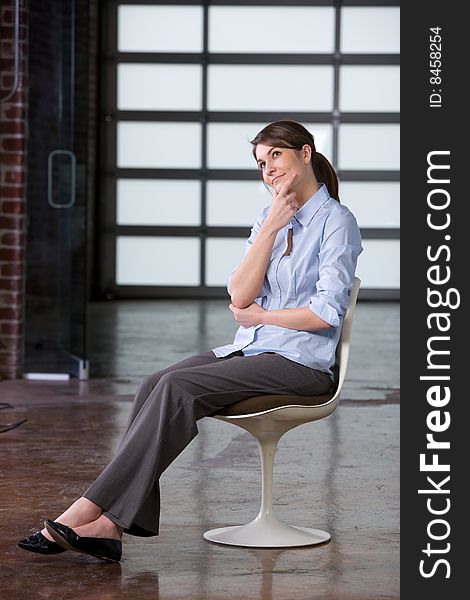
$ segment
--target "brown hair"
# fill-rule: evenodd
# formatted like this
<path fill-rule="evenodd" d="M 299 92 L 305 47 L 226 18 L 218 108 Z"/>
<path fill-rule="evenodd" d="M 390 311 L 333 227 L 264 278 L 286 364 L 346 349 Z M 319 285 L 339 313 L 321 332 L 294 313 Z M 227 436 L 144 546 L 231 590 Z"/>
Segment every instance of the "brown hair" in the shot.
<path fill-rule="evenodd" d="M 311 163 L 314 174 L 318 182 L 325 183 L 331 197 L 340 202 L 338 188 L 338 177 L 333 167 L 325 156 L 316 151 L 313 136 L 304 126 L 297 122 L 286 120 L 281 120 L 272 123 L 263 128 L 250 143 L 253 145 L 253 155 L 256 161 L 256 145 L 261 144 L 276 147 L 292 149 L 300 151 L 304 145 L 309 145 L 312 150 L 312 159 Z"/>

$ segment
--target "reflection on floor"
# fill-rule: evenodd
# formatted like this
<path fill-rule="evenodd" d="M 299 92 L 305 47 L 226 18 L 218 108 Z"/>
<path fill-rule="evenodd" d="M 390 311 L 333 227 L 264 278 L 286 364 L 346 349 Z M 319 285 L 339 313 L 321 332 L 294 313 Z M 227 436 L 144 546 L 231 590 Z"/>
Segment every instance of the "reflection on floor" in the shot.
<path fill-rule="evenodd" d="M 330 531 L 333 541 L 320 547 L 280 550 L 254 550 L 222 546 L 204 541 L 201 534 L 207 529 L 246 522 L 255 517 L 259 502 L 259 462 L 255 441 L 239 429 L 212 419 L 201 420 L 198 436 L 162 476 L 162 528 L 160 537 L 145 539 L 125 536 L 123 559 L 121 565 L 103 564 L 97 559 L 69 552 L 50 558 L 32 555 L 16 548 L 15 541 L 41 525 L 43 518 L 54 517 L 79 496 L 112 456 L 126 422 L 132 395 L 141 376 L 190 354 L 227 342 L 235 330 L 220 301 L 183 302 L 95 303 L 91 308 L 93 338 L 91 348 L 93 379 L 88 382 L 55 383 L 0 380 L 0 398 L 14 407 L 0 414 L 0 420 L 29 419 L 22 426 L 0 435 L 2 445 L 0 542 L 2 585 L 0 597 L 13 600 L 31 597 L 98 600 L 142 599 L 279 600 L 399 599 L 398 492 L 399 447 L 398 304 L 359 303 L 355 322 L 349 372 L 340 408 L 329 418 L 296 428 L 281 439 L 275 467 L 274 504 L 279 517 L 290 523 Z"/>

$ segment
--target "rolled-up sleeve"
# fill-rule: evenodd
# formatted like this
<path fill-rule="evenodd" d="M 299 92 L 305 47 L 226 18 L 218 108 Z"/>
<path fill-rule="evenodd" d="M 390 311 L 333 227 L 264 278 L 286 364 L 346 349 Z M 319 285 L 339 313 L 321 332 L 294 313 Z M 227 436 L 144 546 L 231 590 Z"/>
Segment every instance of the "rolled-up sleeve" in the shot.
<path fill-rule="evenodd" d="M 340 326 L 348 306 L 350 293 L 353 283 L 358 257 L 362 251 L 360 231 L 355 217 L 346 209 L 336 211 L 330 215 L 325 224 L 322 240 L 318 257 L 319 263 L 319 278 L 316 285 L 316 292 L 310 299 L 309 308 L 320 318 L 334 327 Z"/>

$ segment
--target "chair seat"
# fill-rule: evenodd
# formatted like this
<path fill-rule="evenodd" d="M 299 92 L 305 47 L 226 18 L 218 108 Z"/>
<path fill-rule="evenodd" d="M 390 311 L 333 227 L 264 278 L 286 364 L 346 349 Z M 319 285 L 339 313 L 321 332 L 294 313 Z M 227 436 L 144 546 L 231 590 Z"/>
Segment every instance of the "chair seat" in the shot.
<path fill-rule="evenodd" d="M 281 407 L 294 405 L 299 406 L 314 406 L 324 404 L 333 399 L 334 393 L 322 394 L 324 395 L 314 396 L 284 395 L 264 395 L 251 397 L 227 406 L 220 410 L 212 416 L 220 415 L 223 416 L 239 416 L 247 414 L 251 414 Z"/>

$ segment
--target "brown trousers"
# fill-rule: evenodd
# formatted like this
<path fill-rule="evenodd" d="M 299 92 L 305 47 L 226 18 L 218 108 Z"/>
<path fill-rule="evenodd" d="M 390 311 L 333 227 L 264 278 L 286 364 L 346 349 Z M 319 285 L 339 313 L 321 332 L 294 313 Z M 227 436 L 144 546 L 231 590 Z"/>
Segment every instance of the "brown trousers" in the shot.
<path fill-rule="evenodd" d="M 326 373 L 298 364 L 272 352 L 246 357 L 240 351 L 219 359 L 210 351 L 189 358 L 143 379 L 136 394 L 125 433 L 116 455 L 85 493 L 85 497 L 102 507 L 104 514 L 130 534 L 142 536 L 158 535 L 159 527 L 160 503 L 159 477 L 197 434 L 197 420 L 214 413 L 223 407 L 256 395 L 271 394 L 320 395 L 328 392 L 333 382 Z"/>

